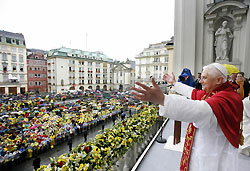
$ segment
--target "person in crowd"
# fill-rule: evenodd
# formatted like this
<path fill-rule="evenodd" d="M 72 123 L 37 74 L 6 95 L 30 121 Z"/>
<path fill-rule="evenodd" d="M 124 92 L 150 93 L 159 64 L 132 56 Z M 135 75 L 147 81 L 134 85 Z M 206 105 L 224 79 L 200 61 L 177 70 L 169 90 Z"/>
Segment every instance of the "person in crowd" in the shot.
<path fill-rule="evenodd" d="M 244 72 L 239 72 L 238 74 L 237 72 L 236 78 L 236 82 L 239 87 L 239 89 L 237 90 L 241 97 L 243 99 L 248 96 L 248 95 L 250 91 L 250 86 L 249 82 L 245 79 L 247 78 L 244 78 Z"/>
<path fill-rule="evenodd" d="M 195 82 L 192 76 L 191 72 L 188 68 L 184 68 L 182 72 L 179 76 L 178 82 L 182 82 L 182 83 L 193 87 L 195 86 Z"/>
<path fill-rule="evenodd" d="M 41 160 L 39 156 L 38 158 L 37 154 L 35 158 L 33 161 L 33 165 L 35 170 L 38 170 L 36 169 L 40 168 L 40 164 Z"/>
<path fill-rule="evenodd" d="M 159 87 L 152 78 L 152 83 L 153 87 L 149 87 L 141 83 L 137 82 L 135 83 L 141 88 L 132 87 L 134 98 L 145 101 L 150 101 L 159 104 L 159 114 L 172 119 L 187 122 L 191 122 L 188 127 L 180 165 L 180 170 L 199 170 L 206 171 L 217 170 L 221 171 L 238 170 L 238 149 L 241 137 L 240 130 L 240 123 L 242 119 L 243 111 L 243 104 L 240 95 L 235 90 L 237 87 L 227 80 L 227 69 L 222 65 L 215 62 L 204 67 L 201 76 L 202 91 L 175 81 L 174 75 L 165 74 L 163 78 L 170 84 L 174 85 L 175 91 L 181 95 L 174 94 L 164 95 Z"/>
<path fill-rule="evenodd" d="M 71 152 L 72 148 L 72 138 L 69 138 L 68 143 L 69 148 L 69 152 Z"/>
<path fill-rule="evenodd" d="M 126 113 L 124 112 L 119 116 L 121 116 L 121 120 L 124 120 L 126 116 Z"/>
<path fill-rule="evenodd" d="M 243 102 L 244 106 L 243 117 L 243 129 L 244 143 L 243 145 L 239 147 L 239 152 L 245 155 L 250 156 L 250 93 L 249 96 L 244 99 Z"/>
<path fill-rule="evenodd" d="M 20 151 L 20 155 L 21 161 L 24 161 L 26 157 L 26 150 L 24 146 L 22 145 L 19 150 Z"/>
<path fill-rule="evenodd" d="M 105 120 L 104 119 L 100 119 L 99 123 L 101 126 L 103 132 L 105 128 Z"/>
<path fill-rule="evenodd" d="M 197 79 L 195 81 L 195 88 L 201 90 L 202 88 L 202 86 L 200 82 L 201 78 L 201 73 L 197 73 Z"/>
<path fill-rule="evenodd" d="M 87 140 L 88 132 L 88 128 L 89 127 L 85 126 L 83 131 L 84 141 L 85 143 Z"/>
<path fill-rule="evenodd" d="M 231 80 L 230 81 L 235 84 L 236 84 L 236 77 L 237 73 L 232 73 L 231 76 Z"/>

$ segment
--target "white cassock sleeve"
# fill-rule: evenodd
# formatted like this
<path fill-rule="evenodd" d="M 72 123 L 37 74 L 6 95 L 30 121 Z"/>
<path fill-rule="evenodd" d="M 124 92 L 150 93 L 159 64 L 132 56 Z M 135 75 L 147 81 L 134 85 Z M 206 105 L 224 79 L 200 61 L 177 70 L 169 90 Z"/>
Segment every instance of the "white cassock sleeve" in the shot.
<path fill-rule="evenodd" d="M 177 93 L 182 95 L 186 97 L 191 99 L 192 92 L 194 88 L 192 87 L 179 82 L 176 82 L 174 88 Z"/>
<path fill-rule="evenodd" d="M 164 106 L 160 105 L 159 106 L 159 114 L 168 118 L 175 120 L 194 123 L 195 127 L 200 128 L 208 128 L 214 126 L 214 124 L 217 124 L 217 120 L 211 108 L 207 102 L 203 100 L 202 101 L 198 100 L 193 100 L 185 98 L 187 97 L 191 98 L 191 95 L 193 88 L 188 86 L 181 83 L 176 83 L 175 90 L 179 93 L 185 95 L 183 96 L 174 94 L 168 95 L 164 95 Z"/>

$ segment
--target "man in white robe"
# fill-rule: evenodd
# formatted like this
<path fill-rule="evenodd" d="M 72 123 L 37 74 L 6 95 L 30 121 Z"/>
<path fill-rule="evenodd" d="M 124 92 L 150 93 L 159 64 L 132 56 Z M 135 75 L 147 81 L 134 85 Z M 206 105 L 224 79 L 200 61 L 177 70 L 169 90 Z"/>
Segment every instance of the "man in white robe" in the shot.
<path fill-rule="evenodd" d="M 153 79 L 152 80 L 153 87 L 149 87 L 143 84 L 136 82 L 141 88 L 132 87 L 131 89 L 137 91 L 132 93 L 134 97 L 140 100 L 153 102 L 160 105 L 160 114 L 171 119 L 187 122 L 192 122 L 196 129 L 195 133 L 195 137 L 191 144 L 192 153 L 191 153 L 188 167 L 183 168 L 180 165 L 180 170 L 203 171 L 238 171 L 238 153 L 239 135 L 235 137 L 238 141 L 232 142 L 232 136 L 225 136 L 225 128 L 228 124 L 222 126 L 224 131 L 223 132 L 220 125 L 221 123 L 220 116 L 217 115 L 217 111 L 211 107 L 211 101 L 201 100 L 191 100 L 194 89 L 191 87 L 175 81 L 174 75 L 165 74 L 163 79 L 169 83 L 174 85 L 175 91 L 181 95 L 172 94 L 170 95 L 164 95 Z M 229 84 L 226 80 L 227 73 L 226 68 L 222 65 L 215 63 L 204 67 L 200 83 L 202 84 L 203 91 L 213 99 L 213 91 L 219 88 L 223 85 L 228 86 Z M 235 132 L 239 133 L 239 125 L 242 115 L 243 106 L 239 95 L 233 93 L 232 96 L 237 96 L 237 101 L 240 115 L 237 119 L 236 128 Z M 185 146 L 184 148 L 183 155 L 186 150 Z M 220 100 L 215 102 L 220 103 Z"/>

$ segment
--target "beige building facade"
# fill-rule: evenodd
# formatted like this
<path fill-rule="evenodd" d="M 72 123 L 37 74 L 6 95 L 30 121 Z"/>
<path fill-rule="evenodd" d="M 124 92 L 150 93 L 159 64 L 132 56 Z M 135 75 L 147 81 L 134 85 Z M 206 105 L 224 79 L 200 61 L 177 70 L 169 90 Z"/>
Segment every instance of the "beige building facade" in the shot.
<path fill-rule="evenodd" d="M 65 92 L 69 90 L 84 90 L 89 89 L 98 90 L 96 89 L 108 90 L 113 89 L 113 70 L 112 72 L 113 64 L 113 60 L 109 58 L 101 52 L 92 52 L 84 51 L 76 49 L 72 49 L 63 47 L 62 48 L 50 50 L 47 57 L 48 69 L 48 92 L 53 92 L 58 93 Z"/>
<path fill-rule="evenodd" d="M 116 90 L 125 91 L 130 90 L 131 87 L 134 86 L 135 82 L 135 61 L 132 61 L 127 59 L 125 62 L 121 62 L 117 61 L 114 62 L 113 72 L 114 74 L 114 90 Z"/>
<path fill-rule="evenodd" d="M 136 75 L 136 81 L 138 81 L 142 82 L 146 84 L 151 84 L 151 79 L 149 78 L 154 77 L 157 83 L 158 82 L 163 82 L 162 78 L 165 73 L 171 73 L 173 70 L 173 60 L 174 56 L 173 49 L 174 51 L 173 37 L 168 41 L 162 41 L 164 42 L 154 44 L 150 44 L 148 48 L 145 48 L 136 58 L 135 56 L 136 61 L 136 65 L 135 69 Z"/>
<path fill-rule="evenodd" d="M 27 74 L 26 53 L 26 49 L 25 40 L 23 35 L 19 33 L 14 33 L 1 30 L 0 31 L 0 61 L 1 59 L 0 68 L 0 94 L 14 94 L 25 93 L 27 90 Z"/>

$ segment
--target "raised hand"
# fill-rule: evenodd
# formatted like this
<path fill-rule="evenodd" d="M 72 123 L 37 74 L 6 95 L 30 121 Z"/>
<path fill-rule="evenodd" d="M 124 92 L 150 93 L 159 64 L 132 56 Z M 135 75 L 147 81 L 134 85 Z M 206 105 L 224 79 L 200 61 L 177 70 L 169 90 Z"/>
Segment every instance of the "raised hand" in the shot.
<path fill-rule="evenodd" d="M 133 97 L 139 100 L 152 102 L 158 104 L 164 105 L 164 95 L 160 88 L 156 83 L 153 77 L 152 79 L 152 87 L 149 87 L 144 84 L 137 82 L 136 83 L 140 88 L 131 87 L 131 90 L 135 90 L 137 92 L 133 92 L 131 93 L 135 96 Z"/>
<path fill-rule="evenodd" d="M 163 75 L 163 80 L 167 82 L 169 84 L 174 85 L 176 82 L 175 77 L 173 73 L 173 71 L 171 75 L 166 73 L 166 74 Z"/>

